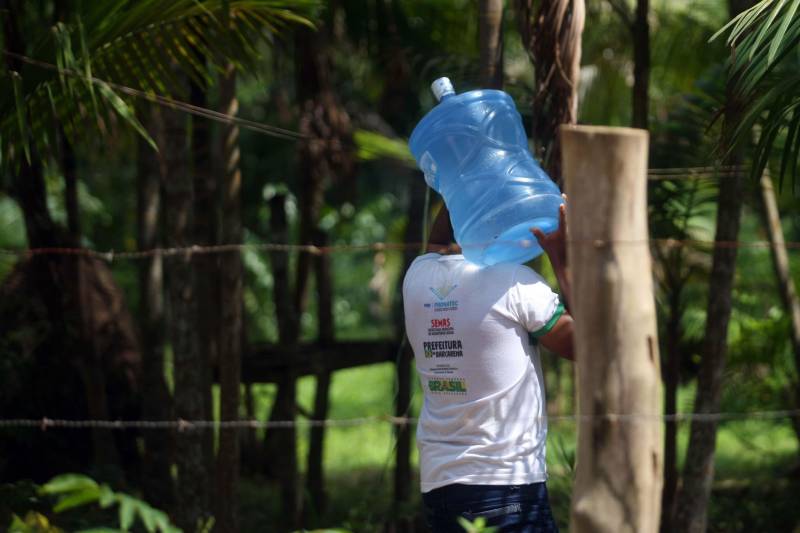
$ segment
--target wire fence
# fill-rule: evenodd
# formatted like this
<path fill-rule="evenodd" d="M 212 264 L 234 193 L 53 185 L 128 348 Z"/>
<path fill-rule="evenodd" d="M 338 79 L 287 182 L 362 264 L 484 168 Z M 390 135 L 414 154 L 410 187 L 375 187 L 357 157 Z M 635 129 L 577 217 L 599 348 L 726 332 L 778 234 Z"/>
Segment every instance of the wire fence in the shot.
<path fill-rule="evenodd" d="M 0 256 L 27 257 L 54 255 L 81 256 L 102 260 L 110 263 L 119 260 L 142 260 L 157 257 L 183 257 L 206 254 L 225 254 L 248 251 L 271 252 L 300 252 L 319 256 L 343 253 L 400 251 L 418 251 L 425 247 L 429 250 L 441 252 L 454 251 L 453 247 L 420 242 L 375 242 L 360 244 L 340 244 L 324 246 L 305 244 L 271 243 L 253 243 L 210 245 L 194 245 L 174 247 L 160 247 L 144 250 L 113 250 L 104 251 L 87 248 L 53 247 L 29 248 L 8 248 L 0 249 Z M 700 248 L 768 249 L 776 245 L 768 240 L 736 241 L 688 239 L 657 238 L 642 240 L 616 240 L 612 241 L 599 239 L 585 240 L 570 239 L 568 242 L 589 244 L 598 247 L 613 245 L 650 245 L 671 248 L 686 246 Z M 497 241 L 469 244 L 461 248 L 482 248 L 491 244 L 517 245 L 523 248 L 529 248 L 535 244 L 535 240 L 522 240 L 520 241 Z M 782 244 L 789 250 L 800 250 L 800 241 L 787 241 Z"/>
<path fill-rule="evenodd" d="M 214 429 L 280 429 L 322 427 L 330 428 L 341 427 L 352 427 L 373 424 L 389 424 L 395 426 L 409 426 L 417 424 L 418 417 L 399 417 L 386 414 L 381 416 L 374 416 L 343 419 L 329 419 L 319 420 L 309 419 L 266 421 L 252 419 L 226 420 L 77 420 L 43 418 L 37 419 L 0 419 L 0 428 L 37 428 L 43 431 L 53 428 L 58 429 L 102 429 L 117 430 L 132 429 L 192 431 Z M 610 413 L 590 415 L 556 415 L 533 417 L 534 420 L 554 422 L 577 422 L 584 423 L 602 420 L 614 423 L 630 423 L 697 422 L 714 423 L 741 420 L 779 420 L 800 418 L 800 409 L 766 411 L 701 413 L 653 414 L 637 413 Z"/>

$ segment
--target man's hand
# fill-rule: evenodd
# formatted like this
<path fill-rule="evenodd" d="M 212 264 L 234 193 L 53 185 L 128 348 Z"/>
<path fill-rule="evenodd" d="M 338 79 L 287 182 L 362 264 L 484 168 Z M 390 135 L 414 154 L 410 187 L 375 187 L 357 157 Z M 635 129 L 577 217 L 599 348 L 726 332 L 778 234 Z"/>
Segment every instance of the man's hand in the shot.
<path fill-rule="evenodd" d="M 571 299 L 571 281 L 567 264 L 567 244 L 566 203 L 567 199 L 566 195 L 562 194 L 565 203 L 560 206 L 559 217 L 559 226 L 557 230 L 549 235 L 545 235 L 542 231 L 537 228 L 531 228 L 531 232 L 535 237 L 548 256 L 560 286 L 565 306 L 568 310 Z"/>
<path fill-rule="evenodd" d="M 545 235 L 539 228 L 531 228 L 531 232 L 536 238 L 539 244 L 547 254 L 554 269 L 564 268 L 567 266 L 566 253 L 566 238 L 567 234 L 566 221 L 566 203 L 560 205 L 559 216 L 559 226 L 557 230 L 549 235 Z M 562 194 L 562 196 L 566 202 L 566 195 Z"/>

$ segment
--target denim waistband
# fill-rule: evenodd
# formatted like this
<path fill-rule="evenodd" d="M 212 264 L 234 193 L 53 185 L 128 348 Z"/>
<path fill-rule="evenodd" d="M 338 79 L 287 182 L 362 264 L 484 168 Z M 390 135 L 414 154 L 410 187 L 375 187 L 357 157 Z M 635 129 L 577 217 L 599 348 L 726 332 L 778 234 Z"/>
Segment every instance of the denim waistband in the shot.
<path fill-rule="evenodd" d="M 456 504 L 460 502 L 472 501 L 477 499 L 484 500 L 502 500 L 512 496 L 528 501 L 547 500 L 547 490 L 544 482 L 539 482 L 523 485 L 478 485 L 456 484 L 447 485 L 422 494 L 422 498 L 426 506 L 437 506 L 443 504 Z"/>

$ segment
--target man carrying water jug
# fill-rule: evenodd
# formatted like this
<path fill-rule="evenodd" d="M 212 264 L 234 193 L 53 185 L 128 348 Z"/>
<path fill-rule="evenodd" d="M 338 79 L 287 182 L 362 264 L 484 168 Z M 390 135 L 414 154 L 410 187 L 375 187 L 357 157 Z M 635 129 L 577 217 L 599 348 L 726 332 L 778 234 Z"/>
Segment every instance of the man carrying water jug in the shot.
<path fill-rule="evenodd" d="M 459 516 L 473 522 L 482 517 L 488 526 L 496 526 L 500 532 L 557 532 L 550 508 L 546 487 L 545 445 L 547 425 L 539 344 L 568 359 L 573 359 L 573 322 L 559 297 L 536 272 L 524 265 L 503 263 L 482 267 L 469 262 L 459 253 L 427 253 L 414 260 L 405 276 L 403 290 L 406 331 L 415 354 L 416 365 L 425 396 L 417 431 L 422 496 L 429 525 L 435 533 L 463 532 Z M 547 236 L 537 229 L 531 230 L 549 257 L 565 299 L 569 302 L 570 290 L 566 261 L 565 206 L 561 205 L 559 229 Z M 434 249 L 454 251 L 452 229 L 446 208 L 442 208 L 430 237 Z"/>

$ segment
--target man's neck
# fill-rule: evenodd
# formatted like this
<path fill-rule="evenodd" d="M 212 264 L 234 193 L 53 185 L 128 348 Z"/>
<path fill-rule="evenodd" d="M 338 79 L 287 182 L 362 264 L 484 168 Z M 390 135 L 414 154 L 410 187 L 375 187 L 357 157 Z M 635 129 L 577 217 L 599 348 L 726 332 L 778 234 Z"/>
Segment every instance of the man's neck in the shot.
<path fill-rule="evenodd" d="M 454 255 L 461 254 L 462 250 L 460 246 L 455 243 L 444 244 L 438 243 L 428 243 L 427 250 L 429 252 L 437 253 L 441 255 Z"/>

